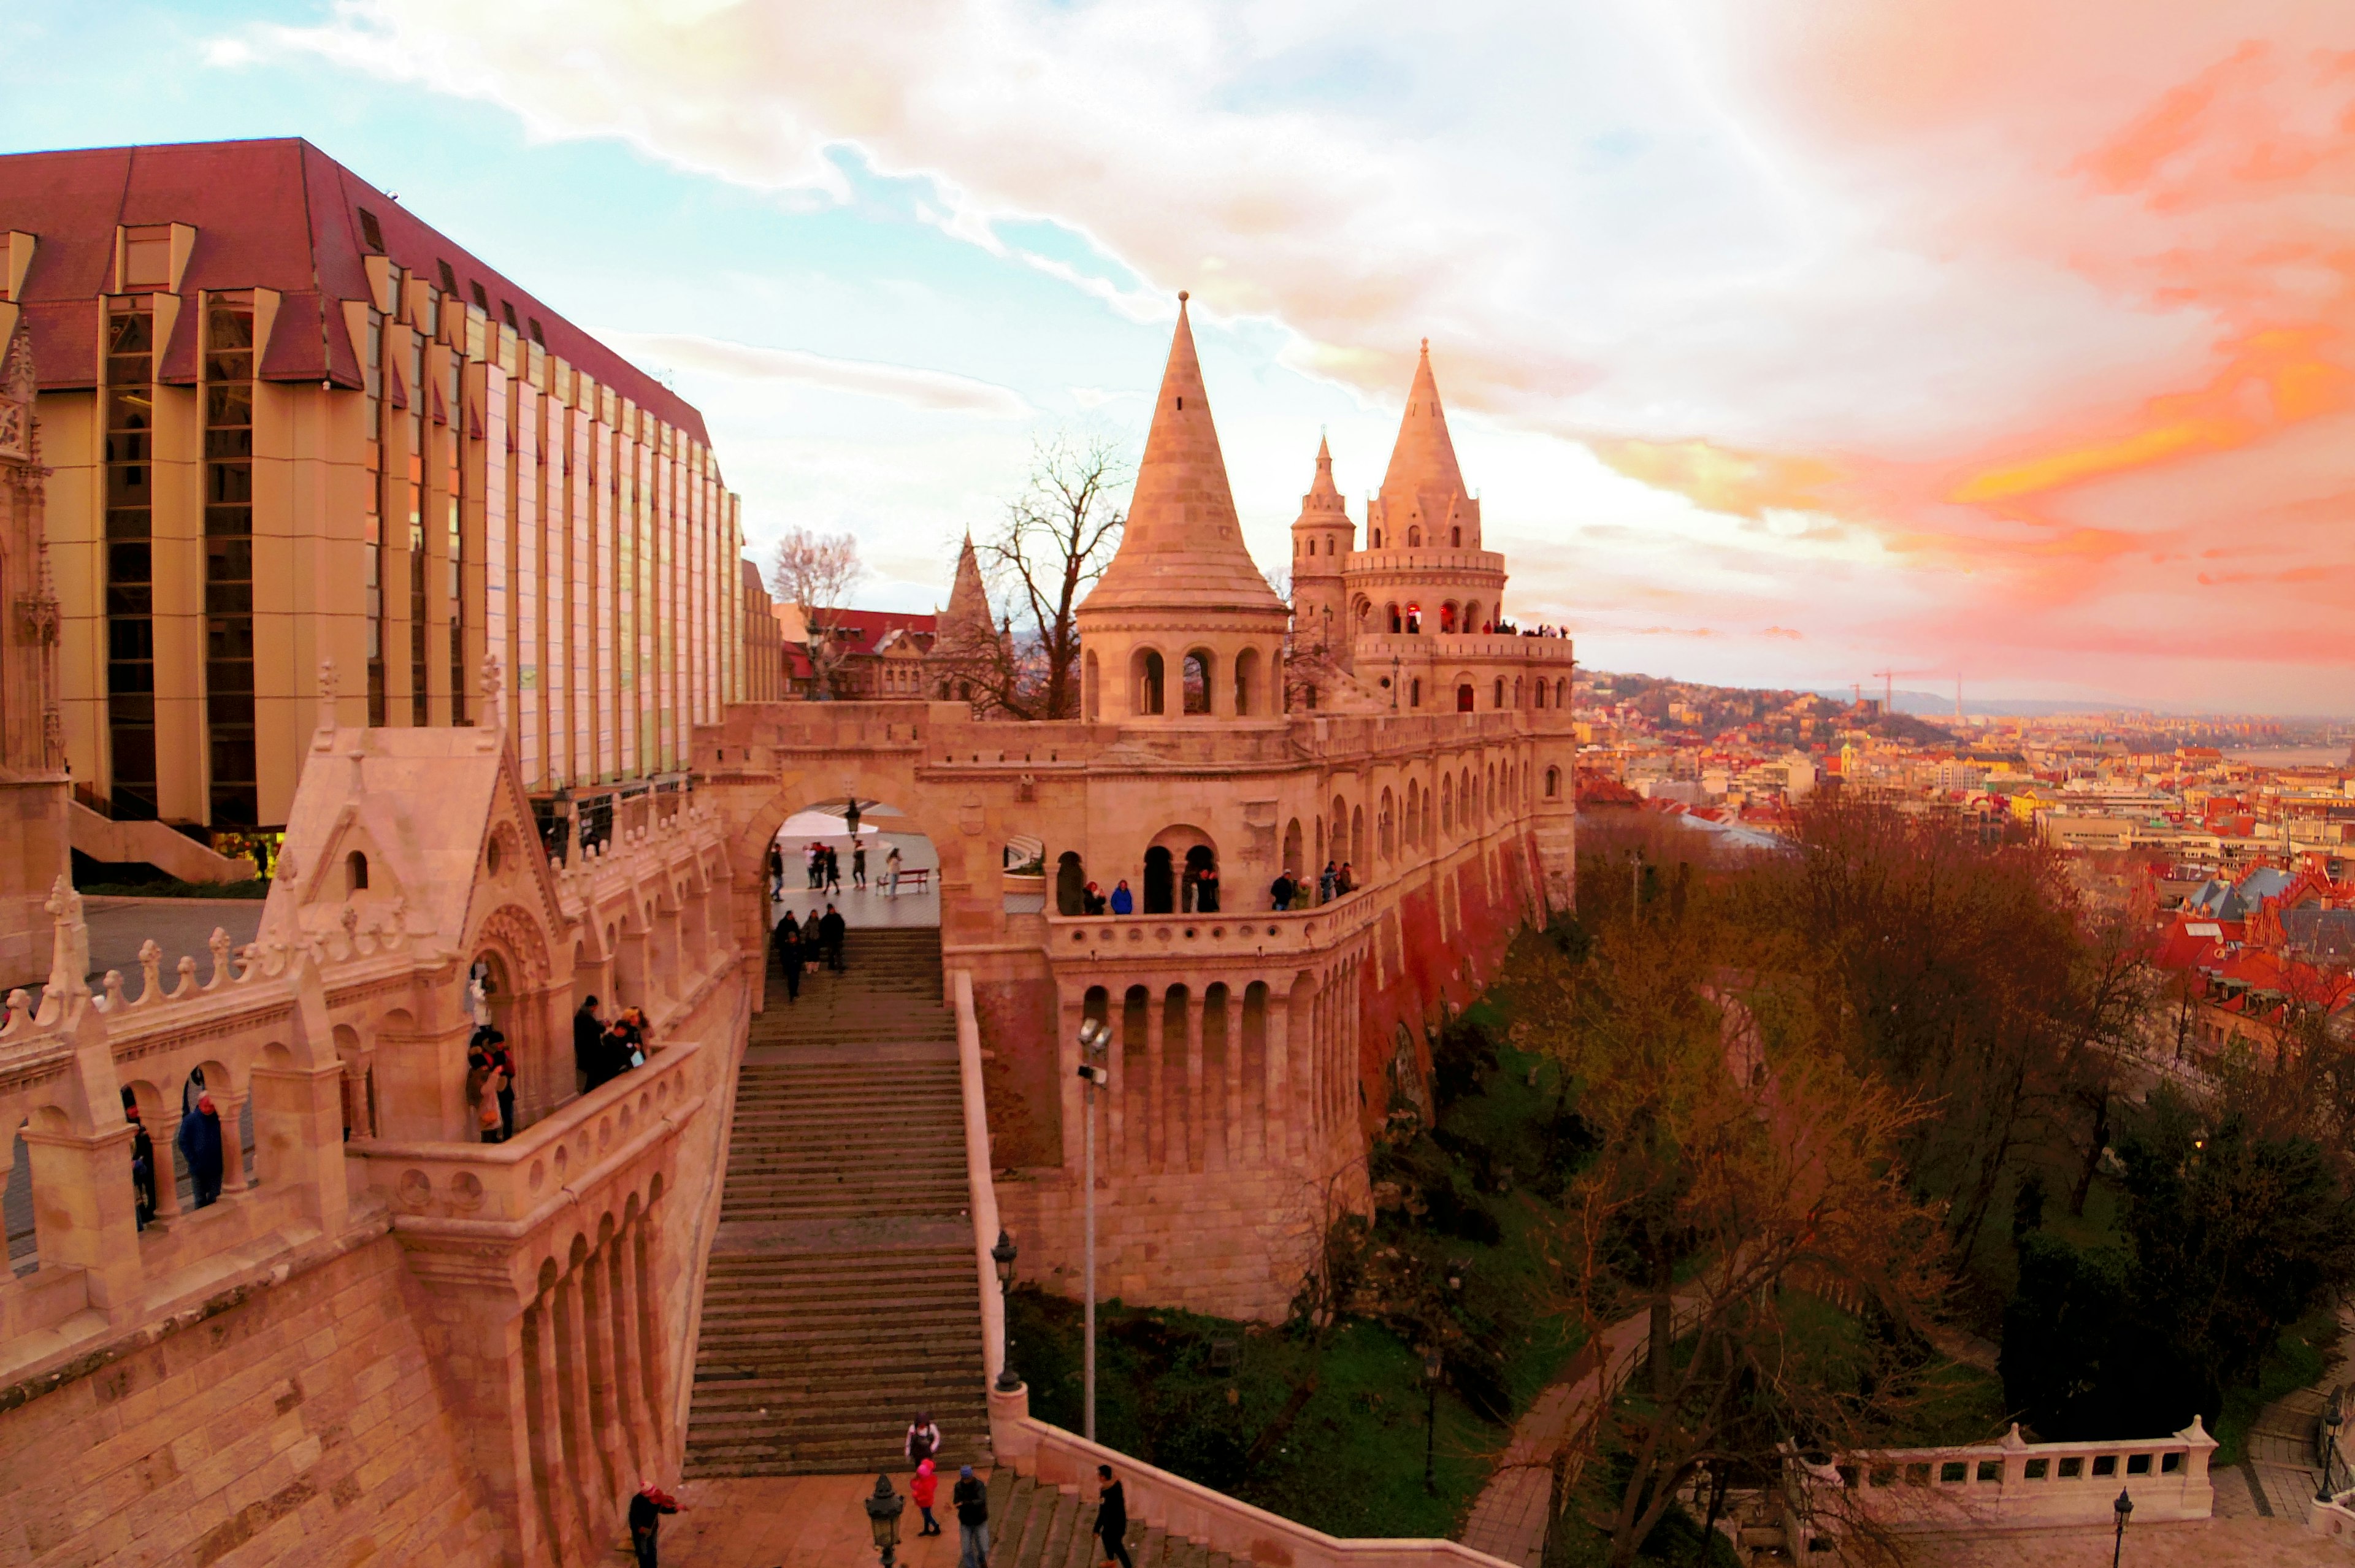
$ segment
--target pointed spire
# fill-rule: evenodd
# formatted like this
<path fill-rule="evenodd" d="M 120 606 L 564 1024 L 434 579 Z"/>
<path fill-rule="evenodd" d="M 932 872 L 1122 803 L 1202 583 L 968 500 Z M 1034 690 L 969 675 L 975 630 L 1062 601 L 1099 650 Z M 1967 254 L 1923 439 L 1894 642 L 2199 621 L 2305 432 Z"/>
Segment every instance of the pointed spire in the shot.
<path fill-rule="evenodd" d="M 936 618 L 936 635 L 954 642 L 961 640 L 988 641 L 995 634 L 986 592 L 978 564 L 976 550 L 968 529 L 964 538 L 947 606 Z"/>
<path fill-rule="evenodd" d="M 1118 551 L 1086 603 L 1096 610 L 1157 607 L 1283 611 L 1245 547 L 1204 387 L 1186 304 L 1188 295 L 1181 292 L 1179 315 Z"/>
<path fill-rule="evenodd" d="M 1330 527 L 1347 524 L 1346 503 L 1334 480 L 1328 443 L 1321 432 L 1311 488 L 1303 496 L 1301 512 L 1294 527 Z"/>
<path fill-rule="evenodd" d="M 1411 388 L 1405 412 L 1380 494 L 1383 513 L 1391 528 L 1401 529 L 1416 519 L 1428 528 L 1444 524 L 1455 501 L 1467 496 L 1433 373 L 1426 336 Z"/>

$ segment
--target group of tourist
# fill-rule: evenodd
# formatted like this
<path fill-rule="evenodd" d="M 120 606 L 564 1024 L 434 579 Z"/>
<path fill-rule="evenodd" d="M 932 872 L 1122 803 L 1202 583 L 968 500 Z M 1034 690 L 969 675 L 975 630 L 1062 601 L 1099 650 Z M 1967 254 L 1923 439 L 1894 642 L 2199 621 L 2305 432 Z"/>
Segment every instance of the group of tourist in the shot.
<path fill-rule="evenodd" d="M 482 1143 L 499 1144 L 513 1136 L 516 1096 L 514 1063 L 504 1033 L 489 1023 L 479 1023 L 468 1045 L 467 1100 Z"/>
<path fill-rule="evenodd" d="M 587 997 L 574 1016 L 572 1024 L 575 1061 L 583 1094 L 645 1063 L 646 1050 L 646 1021 L 642 1009 L 636 1007 L 622 1008 L 609 1022 L 602 1016 L 600 999 L 593 995 Z"/>
<path fill-rule="evenodd" d="M 216 1202 L 223 1187 L 226 1150 L 223 1130 L 215 1103 L 209 1093 L 203 1091 L 201 1072 L 193 1074 L 189 1087 L 197 1091 L 192 1106 L 185 1101 L 175 1141 L 182 1169 L 190 1179 L 193 1208 L 201 1209 Z M 157 1214 L 160 1173 L 154 1144 L 132 1089 L 126 1085 L 120 1090 L 123 1118 L 133 1130 L 130 1159 L 136 1227 L 143 1232 Z"/>
<path fill-rule="evenodd" d="M 1121 879 L 1108 896 L 1094 880 L 1088 881 L 1082 890 L 1080 912 L 1084 916 L 1125 915 L 1135 913 L 1135 895 L 1128 880 Z M 1185 884 L 1190 892 L 1183 906 L 1187 912 L 1218 912 L 1220 906 L 1219 880 L 1214 867 L 1189 869 Z M 1270 886 L 1271 908 L 1280 912 L 1312 907 L 1309 886 L 1288 870 L 1282 871 Z M 1325 903 L 1356 890 L 1357 885 L 1351 863 L 1327 861 L 1316 880 L 1313 903 Z"/>
<path fill-rule="evenodd" d="M 796 1000 L 805 965 L 815 962 L 837 973 L 843 973 L 847 923 L 830 901 L 822 914 L 802 921 L 788 908 L 774 927 L 773 945 L 785 979 L 789 1001 Z"/>
<path fill-rule="evenodd" d="M 939 1536 L 943 1532 L 932 1511 L 937 1499 L 937 1461 L 942 1441 L 941 1430 L 928 1413 L 918 1413 L 905 1433 L 902 1452 L 913 1468 L 909 1495 L 923 1518 L 919 1537 Z M 987 1490 L 970 1464 L 962 1466 L 950 1499 L 960 1525 L 959 1568 L 986 1568 L 990 1547 Z M 1090 1533 L 1100 1541 L 1103 1568 L 1135 1568 L 1124 1539 L 1127 1527 L 1124 1489 L 1109 1465 L 1098 1465 L 1098 1509 Z"/>
<path fill-rule="evenodd" d="M 814 840 L 804 847 L 806 891 L 841 894 L 843 888 L 839 853 L 834 847 Z M 879 886 L 886 897 L 897 897 L 902 869 L 902 851 L 894 844 L 885 857 Z M 866 844 L 854 839 L 851 849 L 850 887 L 863 891 L 868 887 Z M 768 868 L 773 900 L 784 897 L 785 862 L 781 846 L 772 842 Z"/>

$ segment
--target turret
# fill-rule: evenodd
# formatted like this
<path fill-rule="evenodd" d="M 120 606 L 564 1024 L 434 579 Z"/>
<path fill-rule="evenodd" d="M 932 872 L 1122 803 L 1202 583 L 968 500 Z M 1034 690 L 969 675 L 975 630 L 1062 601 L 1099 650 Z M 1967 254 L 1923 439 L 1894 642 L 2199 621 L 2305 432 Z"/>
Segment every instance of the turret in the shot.
<path fill-rule="evenodd" d="M 1119 549 L 1076 615 L 1082 641 L 1082 714 L 1102 722 L 1273 719 L 1282 715 L 1283 642 L 1290 613 L 1252 561 L 1242 539 L 1181 292 L 1179 315 Z"/>
<path fill-rule="evenodd" d="M 1476 633 L 1498 620 L 1506 579 L 1501 556 L 1482 549 L 1480 504 L 1465 488 L 1438 392 L 1425 338 L 1380 496 L 1368 501 L 1366 549 L 1349 560 L 1346 591 L 1354 635 Z"/>
<path fill-rule="evenodd" d="M 1346 667 L 1349 637 L 1343 572 L 1354 545 L 1354 527 L 1346 510 L 1346 503 L 1334 482 L 1328 444 L 1320 437 L 1314 480 L 1293 528 L 1292 597 L 1294 647 L 1300 654 L 1321 649 Z"/>

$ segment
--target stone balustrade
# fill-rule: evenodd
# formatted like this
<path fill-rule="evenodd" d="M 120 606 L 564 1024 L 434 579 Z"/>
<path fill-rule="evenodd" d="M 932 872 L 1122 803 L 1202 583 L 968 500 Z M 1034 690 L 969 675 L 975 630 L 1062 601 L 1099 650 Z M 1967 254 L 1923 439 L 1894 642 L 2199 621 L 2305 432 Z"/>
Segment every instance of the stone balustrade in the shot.
<path fill-rule="evenodd" d="M 1454 1541 L 1441 1540 L 1337 1538 L 1257 1508 L 1029 1416 L 1028 1388 L 990 1395 L 992 1449 L 998 1462 L 1045 1485 L 1076 1488 L 1083 1500 L 1093 1500 L 1099 1464 L 1110 1465 L 1123 1482 L 1130 1520 L 1235 1558 L 1274 1568 L 1506 1568 L 1500 1560 Z"/>
<path fill-rule="evenodd" d="M 1228 954 L 1237 956 L 1318 954 L 1350 941 L 1380 919 L 1389 905 L 1361 888 L 1329 903 L 1305 910 L 1235 913 L 1070 916 L 1049 913 L 1050 955 L 1057 963 L 1071 957 L 1134 959 L 1166 955 L 1194 960 Z"/>
<path fill-rule="evenodd" d="M 2217 1445 L 2196 1414 L 2189 1426 L 2168 1437 L 2104 1442 L 2028 1443 L 2015 1424 L 2007 1436 L 1984 1445 L 1872 1450 L 1821 1466 L 1793 1459 L 1790 1504 L 1795 1516 L 1792 1538 L 1837 1532 L 1844 1520 L 1891 1531 L 2003 1531 L 2110 1524 L 2115 1498 L 2122 1489 L 2131 1497 L 2137 1523 L 2208 1519 L 2213 1507 L 2208 1459 Z"/>

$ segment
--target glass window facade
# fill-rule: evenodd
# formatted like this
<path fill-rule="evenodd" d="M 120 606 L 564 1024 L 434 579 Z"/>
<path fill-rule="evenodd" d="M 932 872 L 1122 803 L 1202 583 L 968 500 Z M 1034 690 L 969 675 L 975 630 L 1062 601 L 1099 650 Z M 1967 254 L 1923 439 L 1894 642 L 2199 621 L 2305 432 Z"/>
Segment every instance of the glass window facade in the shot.
<path fill-rule="evenodd" d="M 153 509 L 155 450 L 153 368 L 155 330 L 151 302 L 139 299 L 110 302 L 107 314 L 105 484 L 106 715 L 111 779 L 106 806 L 117 818 L 155 818 L 158 814 L 155 681 Z"/>
<path fill-rule="evenodd" d="M 260 823 L 255 717 L 252 504 L 254 316 L 250 297 L 214 296 L 208 303 L 204 323 L 205 668 L 210 824 L 217 827 L 252 827 Z"/>

